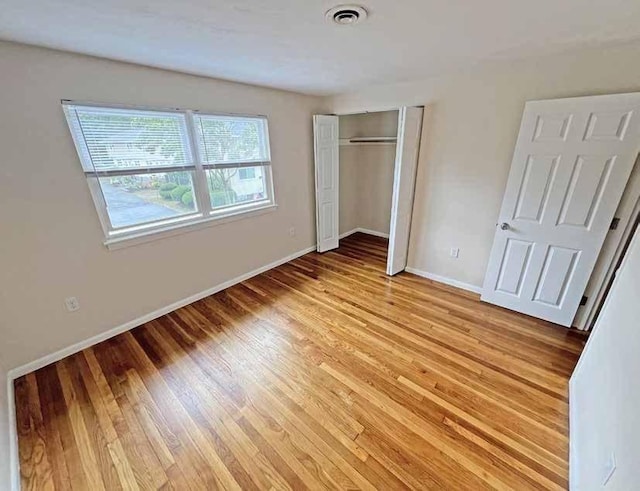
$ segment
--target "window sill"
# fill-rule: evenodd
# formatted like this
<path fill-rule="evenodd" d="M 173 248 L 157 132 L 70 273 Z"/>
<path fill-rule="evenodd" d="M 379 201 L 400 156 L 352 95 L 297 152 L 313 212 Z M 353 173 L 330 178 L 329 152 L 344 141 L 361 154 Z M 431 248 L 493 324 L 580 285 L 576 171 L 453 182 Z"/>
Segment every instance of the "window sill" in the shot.
<path fill-rule="evenodd" d="M 110 250 L 116 250 L 161 239 L 202 229 L 208 227 L 219 225 L 243 219 L 258 216 L 275 211 L 277 208 L 277 204 L 270 203 L 263 206 L 246 210 L 237 210 L 216 216 L 215 215 L 188 221 L 189 222 L 168 224 L 163 227 L 121 237 L 107 239 L 103 244 Z"/>

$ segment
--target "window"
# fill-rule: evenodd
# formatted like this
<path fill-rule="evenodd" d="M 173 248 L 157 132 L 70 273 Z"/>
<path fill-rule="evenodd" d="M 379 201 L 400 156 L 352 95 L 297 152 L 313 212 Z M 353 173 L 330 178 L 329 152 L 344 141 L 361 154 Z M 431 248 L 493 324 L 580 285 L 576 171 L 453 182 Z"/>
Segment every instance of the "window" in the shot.
<path fill-rule="evenodd" d="M 242 180 L 246 180 L 255 179 L 256 177 L 256 172 L 255 168 L 242 168 L 240 169 L 239 170 L 239 179 Z"/>
<path fill-rule="evenodd" d="M 240 116 L 205 114 L 193 111 L 171 111 L 109 107 L 63 102 L 64 111 L 108 241 L 193 223 L 216 219 L 269 207 L 274 205 L 267 119 L 260 116 Z"/>

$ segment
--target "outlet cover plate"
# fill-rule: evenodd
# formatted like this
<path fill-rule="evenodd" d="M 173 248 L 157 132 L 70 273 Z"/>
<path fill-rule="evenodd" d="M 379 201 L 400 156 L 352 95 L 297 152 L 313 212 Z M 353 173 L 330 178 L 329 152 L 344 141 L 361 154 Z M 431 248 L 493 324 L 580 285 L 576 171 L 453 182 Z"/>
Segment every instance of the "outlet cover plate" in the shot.
<path fill-rule="evenodd" d="M 65 300 L 65 306 L 67 311 L 70 312 L 74 312 L 79 310 L 80 308 L 79 302 L 77 298 L 75 297 L 67 297 Z"/>

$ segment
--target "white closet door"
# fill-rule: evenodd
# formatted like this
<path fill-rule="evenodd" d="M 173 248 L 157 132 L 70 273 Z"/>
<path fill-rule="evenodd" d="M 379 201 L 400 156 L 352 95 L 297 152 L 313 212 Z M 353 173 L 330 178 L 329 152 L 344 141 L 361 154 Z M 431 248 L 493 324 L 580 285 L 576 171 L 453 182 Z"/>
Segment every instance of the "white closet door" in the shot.
<path fill-rule="evenodd" d="M 423 108 L 417 107 L 404 107 L 399 109 L 398 135 L 394 176 L 388 257 L 387 262 L 387 275 L 394 275 L 405 269 L 407 260 L 416 175 L 423 115 Z"/>
<path fill-rule="evenodd" d="M 317 236 L 317 252 L 324 252 L 338 247 L 339 241 L 339 122 L 338 116 L 314 115 L 315 180 L 316 184 L 316 214 Z"/>
<path fill-rule="evenodd" d="M 527 102 L 525 108 L 482 292 L 482 300 L 567 326 L 571 324 L 624 190 L 640 148 L 640 93 Z"/>

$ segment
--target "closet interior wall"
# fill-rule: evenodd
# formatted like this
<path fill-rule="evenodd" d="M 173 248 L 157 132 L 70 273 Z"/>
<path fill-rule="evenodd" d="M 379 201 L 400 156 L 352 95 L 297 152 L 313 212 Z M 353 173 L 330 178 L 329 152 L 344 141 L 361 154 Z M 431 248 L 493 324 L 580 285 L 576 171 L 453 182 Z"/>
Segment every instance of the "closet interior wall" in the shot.
<path fill-rule="evenodd" d="M 389 234 L 396 144 L 362 144 L 340 145 L 339 231 L 341 235 L 358 228 L 366 229 L 387 235 Z M 396 137 L 398 128 L 398 110 L 390 111 L 339 116 L 340 139 L 346 139 L 357 137 Z"/>

